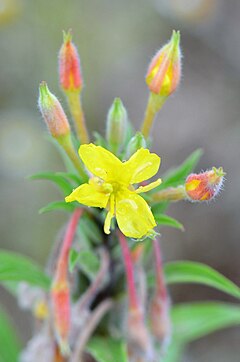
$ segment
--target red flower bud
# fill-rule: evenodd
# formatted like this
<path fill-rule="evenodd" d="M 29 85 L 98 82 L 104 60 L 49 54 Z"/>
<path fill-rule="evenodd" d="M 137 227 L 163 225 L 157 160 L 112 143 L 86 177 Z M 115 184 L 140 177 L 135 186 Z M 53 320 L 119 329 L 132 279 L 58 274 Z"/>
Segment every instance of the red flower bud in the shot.
<path fill-rule="evenodd" d="M 81 91 L 83 84 L 80 65 L 80 61 L 79 57 L 78 52 L 75 46 L 72 42 L 72 34 L 70 30 L 67 33 L 63 32 L 63 41 L 64 41 L 59 53 L 59 70 L 60 84 L 64 91 Z"/>
<path fill-rule="evenodd" d="M 218 169 L 214 167 L 210 170 L 199 174 L 190 174 L 187 178 L 185 183 L 185 187 L 188 198 L 192 201 L 208 201 L 214 198 L 218 194 L 221 189 L 224 179 L 225 172 L 224 172 L 222 167 L 218 168 Z"/>

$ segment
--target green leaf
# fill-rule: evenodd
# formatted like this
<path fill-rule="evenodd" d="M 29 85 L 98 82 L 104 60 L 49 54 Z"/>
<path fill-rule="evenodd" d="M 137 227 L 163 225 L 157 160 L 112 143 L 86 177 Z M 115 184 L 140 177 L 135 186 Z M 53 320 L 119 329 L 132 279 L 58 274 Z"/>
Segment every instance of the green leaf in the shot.
<path fill-rule="evenodd" d="M 161 185 L 154 189 L 154 193 L 162 189 L 164 189 L 168 187 L 175 187 L 179 185 L 184 184 L 185 180 L 187 177 L 193 170 L 199 161 L 203 153 L 202 149 L 198 149 L 192 153 L 180 166 L 174 169 L 169 171 L 166 175 L 163 175 L 162 179 L 163 181 Z"/>
<path fill-rule="evenodd" d="M 240 299 L 240 288 L 231 281 L 212 268 L 204 264 L 195 262 L 184 261 L 174 262 L 165 264 L 164 269 L 167 284 L 186 283 L 194 283 L 206 285 L 217 289 L 235 297 Z"/>
<path fill-rule="evenodd" d="M 79 225 L 85 235 L 86 238 L 90 241 L 95 243 L 96 244 L 100 244 L 102 241 L 103 236 L 102 232 L 98 226 L 97 226 L 95 221 L 88 216 L 90 215 L 85 214 L 81 219 Z"/>
<path fill-rule="evenodd" d="M 54 182 L 63 192 L 65 196 L 69 195 L 72 191 L 73 190 L 73 186 L 68 182 L 62 174 L 50 172 L 43 172 L 45 173 L 41 173 L 35 174 L 29 177 L 32 180 L 48 180 Z"/>
<path fill-rule="evenodd" d="M 163 362 L 181 362 L 184 349 L 187 344 L 218 330 L 231 326 L 240 325 L 240 308 L 238 305 L 215 302 L 197 302 L 193 303 L 186 303 L 174 306 L 171 313 L 173 325 L 173 337 L 166 354 L 163 359 Z"/>
<path fill-rule="evenodd" d="M 77 173 L 77 172 L 72 162 L 69 158 L 65 151 L 62 147 L 57 141 L 57 140 L 50 136 L 47 136 L 48 141 L 54 145 L 60 154 L 66 168 L 66 169 L 69 173 L 73 173 L 73 174 Z"/>
<path fill-rule="evenodd" d="M 182 362 L 182 356 L 184 349 L 184 345 L 181 343 L 174 340 L 176 339 L 172 339 L 172 340 L 169 346 L 168 346 L 166 354 L 165 354 L 159 362 Z"/>
<path fill-rule="evenodd" d="M 3 287 L 11 294 L 16 298 L 17 298 L 18 292 L 18 288 L 19 282 L 15 281 L 2 281 L 0 282 L 2 287 Z"/>
<path fill-rule="evenodd" d="M 54 201 L 43 207 L 39 210 L 39 214 L 43 214 L 52 211 L 57 210 L 61 210 L 69 212 L 71 212 L 73 211 L 75 207 L 73 203 L 67 203 L 64 201 Z"/>
<path fill-rule="evenodd" d="M 158 214 L 164 213 L 167 209 L 169 205 L 169 202 L 163 201 L 165 202 L 162 202 L 156 203 L 151 206 L 151 210 L 154 215 L 160 213 Z"/>
<path fill-rule="evenodd" d="M 154 214 L 154 217 L 158 225 L 163 225 L 179 229 L 183 231 L 184 231 L 184 226 L 179 222 L 175 219 L 171 217 L 164 214 L 160 214 Z"/>
<path fill-rule="evenodd" d="M 217 271 L 210 267 L 204 264 L 195 262 L 183 261 L 178 261 L 165 264 L 164 269 L 165 279 L 167 284 L 178 284 L 187 283 L 200 284 L 215 288 L 230 295 L 240 299 L 240 288 L 235 284 Z M 149 286 L 155 286 L 155 276 L 151 271 L 148 276 L 148 282 Z"/>
<path fill-rule="evenodd" d="M 232 304 L 215 302 L 197 302 L 195 303 L 188 303 L 175 306 L 172 310 L 173 332 L 176 339 L 183 344 L 185 344 L 198 339 L 220 329 L 232 326 L 240 325 L 240 306 Z"/>
<path fill-rule="evenodd" d="M 50 280 L 48 276 L 42 271 L 41 267 L 34 262 L 30 259 L 22 255 L 11 252 L 0 250 L 0 281 L 25 281 L 33 285 L 41 287 L 48 290 L 50 284 Z"/>
<path fill-rule="evenodd" d="M 98 337 L 93 337 L 90 341 L 87 346 L 87 351 L 99 362 L 128 362 L 127 349 L 126 345 L 123 341 L 119 340 L 120 341 L 107 337 L 108 338 Z"/>
<path fill-rule="evenodd" d="M 103 147 L 107 149 L 108 149 L 108 145 L 107 142 L 103 136 L 101 136 L 98 132 L 94 132 L 93 134 L 95 139 L 95 143 L 94 141 L 95 144 Z"/>
<path fill-rule="evenodd" d="M 0 339 L 1 343 L 0 352 L 0 361 L 3 362 L 17 362 L 20 351 L 20 342 L 17 335 L 16 336 L 15 328 L 7 314 L 0 307 Z"/>
<path fill-rule="evenodd" d="M 82 270 L 82 272 L 86 274 L 89 279 L 94 280 L 98 271 L 100 267 L 100 265 L 99 261 L 97 257 L 92 250 L 83 250 L 79 252 L 79 253 L 77 261 L 80 269 Z"/>
<path fill-rule="evenodd" d="M 63 177 L 67 180 L 73 181 L 77 187 L 78 186 L 82 183 L 82 182 L 81 178 L 77 175 L 72 173 L 66 172 L 57 172 L 57 175 L 59 175 Z"/>
<path fill-rule="evenodd" d="M 77 263 L 79 258 L 79 254 L 75 249 L 71 249 L 69 255 L 69 271 L 72 273 Z"/>

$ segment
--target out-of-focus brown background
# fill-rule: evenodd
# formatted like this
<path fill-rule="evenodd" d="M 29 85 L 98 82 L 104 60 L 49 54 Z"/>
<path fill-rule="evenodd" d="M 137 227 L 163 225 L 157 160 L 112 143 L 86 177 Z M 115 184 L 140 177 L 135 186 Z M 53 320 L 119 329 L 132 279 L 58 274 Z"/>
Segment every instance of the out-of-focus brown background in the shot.
<path fill-rule="evenodd" d="M 162 156 L 161 172 L 180 163 L 194 150 L 199 147 L 204 148 L 204 155 L 198 167 L 199 172 L 211 166 L 223 166 L 228 175 L 222 194 L 211 204 L 198 204 L 182 203 L 171 206 L 169 213 L 185 224 L 185 233 L 167 229 L 163 230 L 162 242 L 166 260 L 188 259 L 207 263 L 239 284 L 240 280 L 239 200 L 240 196 L 240 81 L 240 2 L 236 0 L 123 0 L 119 1 L 105 0 L 37 0 L 0 0 L 0 138 L 1 248 L 18 251 L 44 263 L 58 229 L 67 218 L 66 214 L 56 213 L 39 216 L 38 209 L 47 203 L 61 197 L 49 182 L 31 182 L 25 177 L 39 171 L 50 170 L 62 170 L 63 165 L 55 149 L 46 139 L 46 130 L 37 108 L 38 85 L 41 80 L 47 80 L 51 90 L 66 104 L 58 85 L 57 66 L 57 53 L 62 41 L 62 30 L 71 27 L 74 33 L 74 40 L 80 51 L 85 84 L 83 99 L 89 129 L 104 133 L 106 113 L 116 95 L 121 97 L 136 128 L 141 124 L 148 94 L 144 79 L 147 66 L 154 52 L 169 39 L 173 28 L 182 32 L 183 74 L 181 85 L 176 94 L 166 103 L 155 124 L 153 148 Z M 240 333 L 238 327 L 213 334 L 189 346 L 186 361 L 238 362 L 240 353 L 239 341 Z M 201 286 L 183 286 L 170 289 L 175 302 L 212 299 L 219 299 L 236 302 L 223 294 Z M 2 301 L 13 316 L 25 342 L 29 336 L 30 322 L 27 313 L 18 313 L 15 301 L 1 290 Z"/>

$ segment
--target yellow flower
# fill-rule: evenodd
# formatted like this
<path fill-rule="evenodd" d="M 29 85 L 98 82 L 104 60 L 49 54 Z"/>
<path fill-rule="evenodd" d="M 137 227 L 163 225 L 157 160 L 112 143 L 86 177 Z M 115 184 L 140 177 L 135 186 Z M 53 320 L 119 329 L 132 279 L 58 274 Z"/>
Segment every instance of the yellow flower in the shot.
<path fill-rule="evenodd" d="M 82 185 L 75 189 L 70 195 L 65 198 L 66 202 L 77 201 L 82 204 L 93 207 L 107 208 L 108 212 L 105 220 L 104 229 L 106 235 L 110 233 L 111 220 L 115 215 L 119 228 L 123 234 L 129 237 L 136 238 L 141 238 L 149 233 L 156 225 L 153 215 L 147 203 L 139 194 L 150 190 L 156 187 L 161 183 L 160 179 L 145 186 L 141 186 L 136 189 L 131 185 L 140 183 L 150 178 L 157 173 L 160 165 L 160 157 L 146 149 L 142 148 L 135 152 L 128 161 L 122 162 L 110 152 L 102 147 L 91 144 L 80 145 L 79 154 L 82 160 L 88 169 L 94 176 L 88 180 L 90 181 Z"/>

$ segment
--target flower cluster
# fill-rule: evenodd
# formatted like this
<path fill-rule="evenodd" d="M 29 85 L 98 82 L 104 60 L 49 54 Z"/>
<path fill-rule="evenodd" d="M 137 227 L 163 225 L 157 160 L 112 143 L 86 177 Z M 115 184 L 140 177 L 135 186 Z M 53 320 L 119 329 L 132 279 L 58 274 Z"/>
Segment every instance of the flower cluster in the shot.
<path fill-rule="evenodd" d="M 59 55 L 59 80 L 61 88 L 66 97 L 75 130 L 75 135 L 59 101 L 50 91 L 45 81 L 40 84 L 39 107 L 46 124 L 55 142 L 64 152 L 64 156 L 70 166 L 66 173 L 46 174 L 41 176 L 57 183 L 64 192 L 64 199 L 47 207 L 43 211 L 60 208 L 71 212 L 71 217 L 53 257 L 50 261 L 52 282 L 49 293 L 28 306 L 41 324 L 39 330 L 22 355 L 22 362 L 27 362 L 35 358 L 34 353 L 45 346 L 46 352 L 45 360 L 68 362 L 86 361 L 89 350 L 86 346 L 103 316 L 119 303 L 125 291 L 122 281 L 123 270 L 125 270 L 128 305 L 126 316 L 116 313 L 119 321 L 112 329 L 103 324 L 104 333 L 110 334 L 114 328 L 124 336 L 127 347 L 127 355 L 130 362 L 155 362 L 160 349 L 164 351 L 171 338 L 170 301 L 163 274 L 162 259 L 157 229 L 163 225 L 169 225 L 183 229 L 178 221 L 164 214 L 169 203 L 182 200 L 199 201 L 208 201 L 215 197 L 221 188 L 225 174 L 222 168 L 215 168 L 199 174 L 189 174 L 195 165 L 201 154 L 197 151 L 178 169 L 161 179 L 157 178 L 153 181 L 145 182 L 158 174 L 161 158 L 147 148 L 151 142 L 150 134 L 157 114 L 170 95 L 177 89 L 181 76 L 180 32 L 173 31 L 170 41 L 158 51 L 149 66 L 145 80 L 149 90 L 149 97 L 143 122 L 139 131 L 135 131 L 128 118 L 127 111 L 119 98 L 115 99 L 108 113 L 105 137 L 97 135 L 95 140 L 91 139 L 82 105 L 81 96 L 83 85 L 83 80 L 77 48 L 73 43 L 71 32 L 64 33 L 64 39 Z M 154 267 L 154 281 L 151 287 L 147 286 L 145 252 L 151 245 Z M 78 250 L 85 252 L 85 257 L 80 260 L 81 254 Z M 122 318 L 126 320 L 125 327 L 121 322 Z M 73 273 L 70 279 L 69 268 Z"/>

